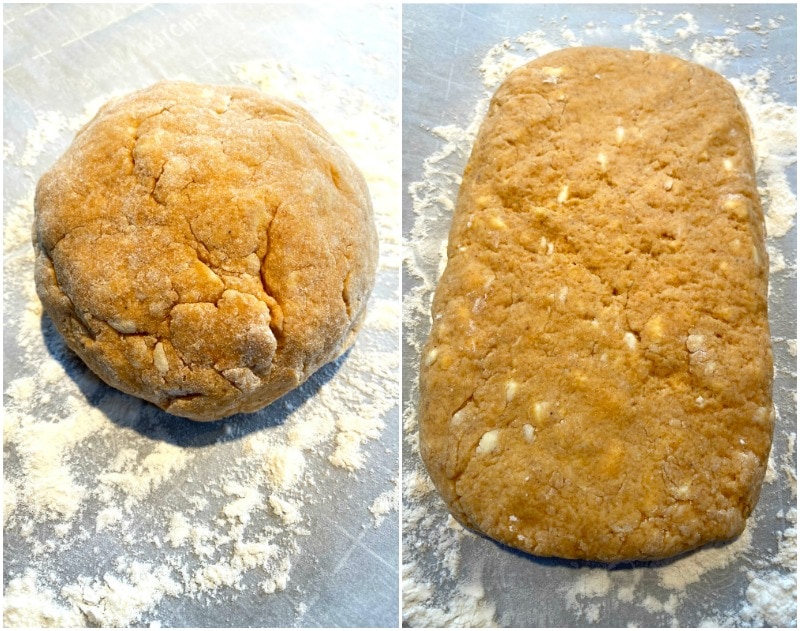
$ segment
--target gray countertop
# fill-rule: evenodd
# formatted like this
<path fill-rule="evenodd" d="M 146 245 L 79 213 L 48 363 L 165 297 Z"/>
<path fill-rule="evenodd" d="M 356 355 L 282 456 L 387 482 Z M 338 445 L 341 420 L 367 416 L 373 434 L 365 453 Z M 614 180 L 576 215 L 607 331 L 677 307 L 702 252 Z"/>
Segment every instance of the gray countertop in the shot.
<path fill-rule="evenodd" d="M 403 18 L 403 226 L 406 249 L 403 273 L 404 322 L 403 375 L 404 442 L 403 447 L 404 503 L 403 511 L 404 621 L 407 626 L 435 626 L 444 624 L 518 626 L 792 626 L 796 618 L 796 522 L 796 226 L 794 220 L 796 165 L 793 135 L 776 176 L 780 185 L 774 190 L 769 168 L 758 171 L 766 211 L 787 215 L 788 226 L 776 227 L 771 239 L 770 315 L 776 366 L 774 394 L 778 417 L 768 478 L 745 534 L 736 541 L 658 563 L 630 563 L 611 567 L 528 556 L 462 530 L 449 519 L 441 499 L 432 492 L 416 451 L 416 405 L 419 350 L 430 328 L 429 300 L 441 267 L 443 248 L 461 173 L 468 157 L 474 132 L 500 76 L 491 77 L 505 63 L 511 68 L 550 50 L 575 45 L 599 45 L 667 52 L 711 66 L 746 89 L 762 82 L 751 98 L 761 103 L 761 115 L 772 101 L 780 104 L 789 118 L 782 129 L 791 131 L 796 123 L 796 10 L 794 5 L 606 5 L 439 4 L 405 6 Z M 753 125 L 764 123 L 759 113 Z"/>

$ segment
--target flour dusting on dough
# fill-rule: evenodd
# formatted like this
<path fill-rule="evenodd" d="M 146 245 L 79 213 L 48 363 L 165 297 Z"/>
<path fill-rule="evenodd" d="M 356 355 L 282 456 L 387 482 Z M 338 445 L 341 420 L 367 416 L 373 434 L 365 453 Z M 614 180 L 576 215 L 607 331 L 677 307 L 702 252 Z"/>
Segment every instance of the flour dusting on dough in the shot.
<path fill-rule="evenodd" d="M 713 546 L 655 567 L 658 589 L 652 590 L 644 580 L 646 567 L 608 573 L 604 570 L 583 574 L 563 596 L 575 620 L 602 626 L 606 599 L 613 596 L 665 626 L 720 626 L 796 625 L 796 511 L 790 510 L 773 523 L 779 534 L 771 549 L 756 548 L 753 530 L 764 528 L 763 517 L 752 517 L 740 539 L 726 546 Z M 589 22 L 581 30 L 570 20 L 570 32 L 579 34 L 572 40 L 564 26 L 555 34 L 538 29 L 504 40 L 488 49 L 477 68 L 487 92 L 479 95 L 470 121 L 464 128 L 451 125 L 429 130 L 442 141 L 422 163 L 423 178 L 408 185 L 407 192 L 413 204 L 414 222 L 404 246 L 404 265 L 415 284 L 404 294 L 403 315 L 409 334 L 407 341 L 417 360 L 430 326 L 430 301 L 444 262 L 447 233 L 462 172 L 492 92 L 512 69 L 528 60 L 578 42 L 586 46 L 608 35 L 607 27 Z M 795 227 L 796 197 L 786 171 L 796 160 L 796 107 L 778 100 L 769 87 L 774 70 L 762 67 L 751 75 L 732 76 L 733 61 L 751 53 L 738 47 L 736 37 L 744 28 L 738 25 L 729 26 L 721 36 L 704 35 L 694 15 L 687 11 L 671 15 L 666 11 L 643 9 L 621 31 L 636 40 L 632 48 L 675 54 L 723 72 L 730 78 L 752 122 L 757 160 L 757 173 L 766 219 L 770 252 L 785 252 L 784 237 Z M 404 450 L 403 497 L 404 566 L 403 571 L 404 621 L 413 626 L 442 626 L 451 622 L 462 601 L 465 585 L 472 585 L 475 578 L 463 576 L 465 541 L 472 537 L 461 529 L 446 526 L 453 521 L 443 507 L 417 455 L 419 439 L 416 412 L 412 403 L 403 410 Z M 694 585 L 726 569 L 747 570 L 741 607 L 700 617 L 686 608 Z M 797 497 L 794 470 L 795 446 L 793 441 L 779 446 L 781 465 L 770 459 L 771 476 L 761 494 L 769 494 L 773 486 L 786 483 Z M 467 625 L 480 626 L 488 620 L 493 626 L 503 619 L 484 588 L 481 611 L 463 610 Z M 771 283 L 796 276 L 796 266 L 771 255 Z M 784 22 L 780 15 L 751 30 L 767 37 Z M 776 365 L 781 365 L 783 353 L 796 355 L 796 340 L 788 340 L 786 345 L 775 345 Z M 407 401 L 417 401 L 416 384 Z"/>

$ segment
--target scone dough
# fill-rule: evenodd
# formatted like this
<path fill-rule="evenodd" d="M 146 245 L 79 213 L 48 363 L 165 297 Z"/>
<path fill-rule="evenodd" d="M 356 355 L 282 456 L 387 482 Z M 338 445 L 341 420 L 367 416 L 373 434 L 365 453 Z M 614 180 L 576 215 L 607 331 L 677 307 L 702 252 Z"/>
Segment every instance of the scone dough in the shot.
<path fill-rule="evenodd" d="M 215 420 L 239 412 L 254 412 L 304 382 L 312 373 L 350 347 L 363 320 L 376 269 L 378 246 L 370 199 L 364 179 L 347 155 L 306 111 L 296 105 L 244 88 L 164 82 L 107 103 L 77 135 L 69 149 L 41 179 L 36 190 L 34 235 L 36 287 L 42 303 L 69 346 L 109 385 L 152 402 L 173 414 L 197 420 Z"/>
<path fill-rule="evenodd" d="M 662 558 L 740 534 L 758 497 L 770 450 L 773 416 L 771 397 L 772 363 L 767 315 L 767 262 L 764 221 L 756 186 L 748 120 L 731 85 L 714 72 L 671 56 L 598 48 L 575 48 L 546 55 L 512 73 L 494 96 L 465 171 L 450 233 L 447 266 L 434 295 L 432 332 L 422 355 L 420 417 L 421 453 L 434 482 L 454 516 L 465 525 L 506 544 L 537 555 L 604 561 Z"/>

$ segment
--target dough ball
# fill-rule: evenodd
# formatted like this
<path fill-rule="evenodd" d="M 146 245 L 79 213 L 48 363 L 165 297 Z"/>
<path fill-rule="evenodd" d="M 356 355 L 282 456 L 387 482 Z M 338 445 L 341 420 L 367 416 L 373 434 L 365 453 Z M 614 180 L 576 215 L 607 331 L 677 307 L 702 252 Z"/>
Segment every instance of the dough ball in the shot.
<path fill-rule="evenodd" d="M 361 173 L 328 133 L 301 107 L 246 88 L 163 82 L 108 103 L 77 135 L 68 150 L 38 182 L 35 200 L 34 240 L 36 287 L 45 309 L 68 344 L 94 372 L 113 387 L 149 401 L 175 415 L 206 421 L 258 410 L 304 382 L 315 371 L 353 345 L 374 281 L 378 252 L 377 237 L 368 190 Z"/>

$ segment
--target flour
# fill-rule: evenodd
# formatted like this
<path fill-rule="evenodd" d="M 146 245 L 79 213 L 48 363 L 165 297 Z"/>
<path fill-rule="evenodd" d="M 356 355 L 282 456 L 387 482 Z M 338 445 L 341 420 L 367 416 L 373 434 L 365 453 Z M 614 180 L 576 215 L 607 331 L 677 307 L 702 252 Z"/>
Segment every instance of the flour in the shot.
<path fill-rule="evenodd" d="M 393 488 L 381 494 L 374 500 L 369 509 L 373 516 L 373 527 L 378 529 L 389 513 L 397 512 L 399 499 L 398 494 L 398 480 L 396 477 L 393 482 Z"/>
<path fill-rule="evenodd" d="M 101 503 L 106 504 L 122 498 L 125 510 L 130 513 L 136 505 L 156 491 L 173 473 L 184 468 L 191 457 L 185 451 L 176 446 L 165 444 L 158 444 L 139 464 L 137 451 L 129 449 L 122 449 L 110 464 L 109 470 L 98 475 L 98 484 L 95 493 Z"/>
<path fill-rule="evenodd" d="M 365 458 L 360 448 L 367 440 L 377 438 L 383 428 L 383 423 L 379 418 L 357 415 L 347 415 L 339 418 L 336 425 L 338 431 L 335 450 L 329 457 L 329 461 L 336 466 L 353 471 L 364 467 Z"/>
<path fill-rule="evenodd" d="M 183 590 L 173 578 L 168 568 L 153 568 L 151 565 L 135 561 L 124 567 L 124 579 L 109 573 L 99 580 L 82 577 L 75 583 L 65 586 L 61 591 L 61 595 L 68 599 L 83 615 L 89 624 L 107 626 L 124 627 L 140 617 L 143 613 L 151 611 L 165 595 L 177 596 Z"/>
<path fill-rule="evenodd" d="M 583 607 L 581 603 L 588 598 L 596 598 L 608 596 L 613 586 L 611 579 L 608 573 L 605 569 L 594 569 L 587 572 L 576 580 L 574 584 L 567 589 L 565 596 L 565 600 L 568 608 L 577 611 L 581 611 Z"/>
<path fill-rule="evenodd" d="M 305 554 L 301 542 L 312 536 L 323 539 L 321 516 L 337 519 L 334 490 L 357 496 L 352 483 L 364 484 L 359 474 L 385 460 L 386 451 L 372 447 L 386 433 L 386 421 L 398 402 L 399 386 L 397 382 L 399 330 L 397 301 L 400 258 L 399 217 L 399 112 L 347 84 L 336 74 L 259 60 L 236 65 L 227 82 L 243 82 L 303 104 L 324 125 L 363 170 L 372 197 L 380 239 L 379 282 L 358 341 L 344 357 L 257 416 L 202 426 L 161 416 L 150 405 L 106 387 L 68 351 L 42 312 L 32 280 L 33 260 L 30 243 L 35 176 L 25 197 L 6 205 L 4 217 L 5 294 L 7 309 L 6 352 L 16 359 L 6 374 L 4 429 L 4 520 L 8 575 L 4 611 L 5 626 L 118 626 L 167 624 L 164 614 L 187 600 L 222 606 L 251 591 L 275 600 L 291 586 L 296 576 L 314 576 L 318 560 Z M 38 112 L 22 148 L 4 145 L 9 161 L 39 174 L 108 96 L 103 96 L 74 118 L 55 111 Z M 353 519 L 378 527 L 392 510 L 396 487 L 363 501 Z M 291 607 L 304 614 L 314 608 L 292 596 Z M 333 483 L 340 472 L 346 480 Z"/>
<path fill-rule="evenodd" d="M 400 314 L 399 302 L 396 300 L 378 300 L 371 311 L 367 313 L 366 320 L 366 326 L 374 328 L 383 331 L 394 331 L 399 320 Z"/>
<path fill-rule="evenodd" d="M 435 593 L 431 585 L 418 581 L 410 575 L 413 571 L 412 565 L 404 565 L 402 591 L 404 599 L 403 616 L 411 626 L 422 627 L 453 627 L 490 628 L 498 626 L 495 617 L 495 607 L 485 600 L 485 594 L 482 585 L 476 582 L 469 582 L 459 585 L 456 592 L 446 605 L 442 607 L 431 606 L 427 604 Z"/>
<path fill-rule="evenodd" d="M 10 211 L 4 212 L 3 225 L 3 241 L 4 255 L 8 255 L 23 248 L 27 251 L 30 243 L 31 233 L 30 219 L 33 215 L 34 194 L 32 189 L 27 196 L 13 201 Z"/>
<path fill-rule="evenodd" d="M 694 43 L 691 48 L 692 60 L 697 63 L 708 67 L 719 72 L 723 71 L 731 59 L 740 56 L 741 52 L 739 48 L 735 46 L 729 36 L 720 36 L 703 41 Z"/>
<path fill-rule="evenodd" d="M 264 465 L 267 476 L 273 485 L 280 489 L 287 489 L 298 483 L 302 478 L 306 465 L 306 461 L 301 448 L 291 445 L 282 445 L 269 449 L 264 458 Z"/>
<path fill-rule="evenodd" d="M 658 569 L 657 574 L 660 585 L 666 589 L 681 593 L 689 586 L 701 580 L 706 573 L 725 568 L 743 558 L 752 548 L 752 521 L 749 521 L 743 533 L 733 542 L 729 544 L 703 548 L 691 554 L 689 558 L 691 562 L 670 564 Z"/>
<path fill-rule="evenodd" d="M 412 626 L 448 626 L 460 608 L 459 624 L 478 626 L 488 618 L 505 626 L 551 626 L 554 621 L 567 626 L 617 626 L 614 611 L 634 611 L 625 621 L 629 626 L 796 626 L 796 509 L 781 510 L 779 519 L 762 515 L 774 489 L 789 489 L 796 498 L 794 427 L 781 427 L 782 414 L 792 420 L 796 403 L 794 392 L 787 402 L 776 398 L 780 419 L 762 500 L 742 535 L 730 544 L 709 546 L 670 561 L 613 568 L 576 568 L 531 562 L 522 566 L 517 556 L 499 552 L 491 542 L 479 539 L 480 549 L 473 548 L 475 537 L 464 532 L 446 512 L 417 456 L 419 441 L 415 402 L 418 395 L 415 370 L 409 380 L 412 390 L 403 413 L 404 442 L 403 503 L 404 560 L 403 585 L 405 622 Z M 786 21 L 780 16 L 762 19 L 748 28 L 727 20 L 720 35 L 705 35 L 698 19 L 689 10 L 670 15 L 669 10 L 643 9 L 620 31 L 635 39 L 630 48 L 674 54 L 721 71 L 731 80 L 752 122 L 759 188 L 766 217 L 771 279 L 796 278 L 793 249 L 785 239 L 795 225 L 796 197 L 787 173 L 796 160 L 796 106 L 783 102 L 772 90 L 776 70 L 765 66 L 749 72 L 731 72 L 753 53 L 736 37 L 746 30 L 766 36 Z M 414 285 L 404 293 L 403 316 L 409 331 L 406 342 L 412 350 L 411 364 L 416 363 L 430 326 L 430 299 L 446 260 L 446 239 L 462 172 L 491 94 L 509 71 L 528 60 L 577 43 L 611 45 L 609 28 L 589 22 L 580 27 L 579 19 L 505 38 L 487 50 L 476 66 L 487 92 L 477 94 L 472 117 L 464 127 L 450 124 L 427 130 L 441 142 L 422 161 L 422 179 L 408 183 L 407 191 L 413 206 L 414 222 L 405 243 L 404 266 Z M 490 584 L 480 584 L 479 568 L 504 567 L 507 562 L 512 568 L 500 571 L 507 594 L 487 593 Z M 701 604 L 700 594 L 725 576 L 726 591 L 723 609 Z M 783 356 L 796 358 L 796 339 L 775 345 L 776 365 L 795 365 Z M 543 591 L 535 612 L 511 619 L 522 599 L 530 603 L 528 590 Z M 466 586 L 481 594 L 481 612 L 462 602 Z M 778 317 L 792 316 L 792 310 L 773 307 Z"/>
<path fill-rule="evenodd" d="M 36 573 L 28 569 L 23 576 L 11 579 L 3 594 L 4 606 L 3 623 L 5 627 L 32 627 L 47 628 L 52 627 L 59 628 L 78 627 L 82 626 L 84 618 L 79 611 L 62 605 L 56 602 L 55 595 L 49 590 L 41 587 L 37 582 Z"/>
<path fill-rule="evenodd" d="M 183 545 L 190 536 L 191 532 L 189 523 L 184 515 L 179 512 L 174 512 L 170 519 L 169 528 L 166 539 L 174 549 Z"/>
<path fill-rule="evenodd" d="M 73 408 L 73 412 L 59 421 L 41 421 L 28 414 L 14 415 L 14 411 L 7 409 L 6 414 L 11 417 L 4 426 L 4 442 L 12 442 L 20 461 L 24 476 L 19 482 L 20 496 L 18 501 L 24 501 L 37 520 L 48 521 L 58 519 L 72 519 L 78 511 L 87 494 L 86 488 L 77 481 L 76 476 L 68 460 L 68 452 L 77 447 L 88 437 L 103 430 L 104 420 L 96 410 L 77 411 L 79 404 L 75 398 L 71 397 L 66 400 L 67 409 Z"/>
<path fill-rule="evenodd" d="M 681 40 L 684 40 L 693 35 L 697 35 L 700 31 L 698 23 L 692 14 L 688 13 L 680 13 L 670 20 L 669 25 L 674 24 L 679 21 L 683 21 L 686 26 L 675 29 L 675 36 Z"/>
<path fill-rule="evenodd" d="M 751 582 L 746 592 L 748 603 L 740 612 L 740 618 L 756 626 L 794 626 L 790 623 L 796 620 L 796 578 L 788 575 L 773 571 L 763 575 L 754 575 L 750 574 Z"/>
<path fill-rule="evenodd" d="M 302 514 L 298 507 L 276 495 L 271 495 L 269 498 L 269 504 L 275 514 L 280 517 L 284 524 L 291 525 L 299 523 L 302 519 Z"/>
<path fill-rule="evenodd" d="M 122 521 L 125 516 L 119 506 L 112 506 L 102 510 L 98 514 L 96 520 L 96 532 L 101 532 L 105 529 Z"/>
<path fill-rule="evenodd" d="M 74 120 L 69 120 L 58 111 L 47 111 L 36 114 L 36 126 L 29 130 L 26 137 L 26 145 L 18 161 L 19 165 L 25 167 L 34 165 L 38 161 L 38 157 L 51 145 L 57 140 L 61 139 L 65 130 L 76 130 L 80 124 Z"/>

